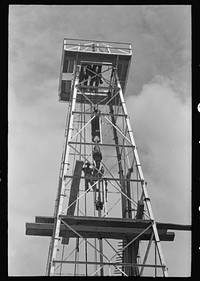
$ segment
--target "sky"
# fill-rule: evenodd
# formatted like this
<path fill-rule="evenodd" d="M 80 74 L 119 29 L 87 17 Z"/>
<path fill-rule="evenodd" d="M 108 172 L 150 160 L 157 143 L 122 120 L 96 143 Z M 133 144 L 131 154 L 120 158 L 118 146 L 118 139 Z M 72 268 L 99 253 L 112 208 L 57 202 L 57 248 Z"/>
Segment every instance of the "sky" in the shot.
<path fill-rule="evenodd" d="M 9 13 L 8 110 L 8 272 L 10 276 L 40 276 L 45 274 L 46 263 L 50 238 L 25 236 L 25 222 L 34 222 L 35 215 L 52 216 L 54 208 L 64 137 L 65 120 L 67 112 L 67 104 L 58 103 L 58 87 L 63 38 L 70 38 L 104 40 L 122 42 L 128 42 L 132 44 L 133 53 L 126 92 L 126 103 L 145 178 L 148 183 L 148 191 L 156 221 L 186 224 L 191 224 L 191 7 L 186 5 L 43 5 L 9 5 Z M 170 276 L 190 276 L 191 256 L 191 235 L 187 232 L 175 231 L 175 242 L 163 242 L 162 247 Z"/>

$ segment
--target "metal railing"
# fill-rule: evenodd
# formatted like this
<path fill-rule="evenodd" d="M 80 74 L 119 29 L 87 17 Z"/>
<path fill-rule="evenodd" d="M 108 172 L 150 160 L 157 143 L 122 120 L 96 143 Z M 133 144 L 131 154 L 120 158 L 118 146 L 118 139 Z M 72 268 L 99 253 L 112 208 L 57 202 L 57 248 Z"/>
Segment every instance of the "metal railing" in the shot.
<path fill-rule="evenodd" d="M 131 56 L 132 55 L 132 51 L 131 44 L 129 43 L 116 42 L 106 41 L 89 40 L 77 39 L 72 39 L 66 38 L 63 40 L 63 44 L 64 50 L 68 51 L 87 52 L 99 53 L 108 54 L 127 55 Z"/>

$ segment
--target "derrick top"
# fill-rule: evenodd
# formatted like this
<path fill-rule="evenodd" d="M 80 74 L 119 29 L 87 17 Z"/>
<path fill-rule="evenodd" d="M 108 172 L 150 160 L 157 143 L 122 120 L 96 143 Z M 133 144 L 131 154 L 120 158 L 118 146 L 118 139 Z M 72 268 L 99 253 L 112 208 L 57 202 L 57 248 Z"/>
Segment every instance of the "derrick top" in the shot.
<path fill-rule="evenodd" d="M 77 39 L 73 39 L 65 38 L 63 42 L 63 47 L 65 51 L 71 51 L 98 54 L 108 54 L 117 55 L 130 56 L 132 55 L 132 51 L 131 44 L 129 43 L 113 42 L 107 41 L 87 40 Z"/>
<path fill-rule="evenodd" d="M 78 98 L 82 92 L 89 92 L 93 94 L 98 92 L 98 97 L 100 97 L 100 92 L 110 90 L 110 85 L 117 82 L 110 81 L 112 80 L 112 73 L 114 69 L 116 70 L 123 93 L 124 94 L 128 77 L 128 73 L 131 61 L 132 54 L 131 43 L 123 43 L 103 41 L 72 39 L 66 39 L 63 40 L 63 46 L 61 63 L 59 87 L 59 101 L 69 101 L 72 93 L 77 66 L 82 66 L 83 71 L 85 67 L 85 77 L 80 76 L 80 83 L 83 77 L 90 80 L 83 83 L 83 86 L 91 86 L 88 88 L 78 88 Z M 94 84 L 95 78 L 102 77 L 100 85 L 98 83 Z M 99 71 L 92 70 L 97 67 Z M 82 100 L 79 97 L 78 100 Z M 80 73 L 83 74 L 84 71 Z"/>

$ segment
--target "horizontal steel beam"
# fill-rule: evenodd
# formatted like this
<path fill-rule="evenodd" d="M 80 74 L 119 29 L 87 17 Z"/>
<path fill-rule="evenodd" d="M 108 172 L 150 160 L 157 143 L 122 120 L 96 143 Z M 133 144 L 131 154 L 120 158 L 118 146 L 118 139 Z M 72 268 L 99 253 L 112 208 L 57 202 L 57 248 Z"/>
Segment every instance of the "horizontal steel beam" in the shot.
<path fill-rule="evenodd" d="M 64 43 L 66 40 L 71 41 L 85 42 L 89 42 L 94 43 L 92 42 L 99 43 L 106 43 L 113 44 L 126 45 L 131 46 L 131 43 L 127 42 L 123 42 L 109 41 L 101 40 L 97 40 L 91 39 L 93 40 L 89 39 L 84 39 L 68 38 L 64 38 L 63 41 Z"/>
<path fill-rule="evenodd" d="M 134 146 L 132 145 L 128 145 L 120 144 L 122 145 L 118 144 L 111 144 L 101 143 L 96 144 L 99 146 L 103 146 L 118 147 L 125 147 L 134 148 Z M 78 144 L 85 145 L 94 145 L 92 146 L 96 145 L 95 143 L 91 142 L 74 142 L 70 141 L 67 143 L 71 144 L 75 144 L 74 145 Z"/>
<path fill-rule="evenodd" d="M 117 114 L 105 113 L 101 112 L 97 115 L 102 116 L 100 115 L 105 116 L 109 116 L 122 117 L 126 117 L 129 115 L 123 114 Z M 73 111 L 72 114 L 77 114 L 88 115 L 92 115 L 93 113 L 94 112 L 79 111 Z"/>
<path fill-rule="evenodd" d="M 94 86 L 84 85 L 80 85 L 80 82 L 77 86 L 77 88 L 89 89 L 93 89 L 106 90 L 114 90 L 112 89 L 119 91 L 119 88 L 115 86 L 116 87 L 107 86 L 109 87 L 101 86 Z"/>
<path fill-rule="evenodd" d="M 151 267 L 163 268 L 165 266 L 161 265 L 147 264 L 134 263 L 130 263 L 114 262 L 97 262 L 91 261 L 93 262 L 89 261 L 80 261 L 76 260 L 78 261 L 61 260 L 54 260 L 55 263 L 60 263 L 75 264 L 73 263 L 80 264 L 86 264 L 90 265 L 88 264 L 95 265 L 106 265 L 121 266 L 138 267 L 138 266 Z"/>
<path fill-rule="evenodd" d="M 107 65 L 112 66 L 112 63 L 106 62 L 102 62 L 88 61 L 81 61 L 81 64 L 86 64 L 91 65 L 95 64 L 100 65 Z"/>
<path fill-rule="evenodd" d="M 143 180 L 135 179 L 129 179 L 123 178 L 123 179 L 111 177 L 105 177 L 99 178 L 95 177 L 91 177 L 92 180 L 97 180 L 95 181 L 100 180 L 101 180 L 105 179 L 111 181 L 118 181 L 133 182 L 139 182 L 143 183 Z M 67 175 L 63 177 L 68 178 L 72 178 L 73 180 L 74 176 Z M 84 179 L 89 179 L 86 177 L 82 176 L 79 178 Z"/>

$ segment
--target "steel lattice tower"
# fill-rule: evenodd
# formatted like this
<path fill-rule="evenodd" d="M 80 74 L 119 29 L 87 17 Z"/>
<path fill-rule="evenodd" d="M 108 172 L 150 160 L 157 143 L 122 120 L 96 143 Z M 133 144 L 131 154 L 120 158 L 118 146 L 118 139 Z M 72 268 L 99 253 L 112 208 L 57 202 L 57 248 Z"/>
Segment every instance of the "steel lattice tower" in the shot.
<path fill-rule="evenodd" d="M 58 189 L 53 217 L 36 216 L 35 223 L 26 223 L 26 235 L 51 236 L 46 271 L 46 275 L 103 276 L 109 275 L 136 276 L 169 276 L 160 241 L 174 241 L 174 232 L 167 232 L 173 225 L 155 222 L 146 183 L 139 158 L 125 102 L 124 96 L 132 54 L 131 45 L 127 43 L 122 43 L 84 40 L 64 39 L 60 76 L 59 101 L 68 103 L 68 111 L 66 120 L 65 135 L 59 178 Z"/>

